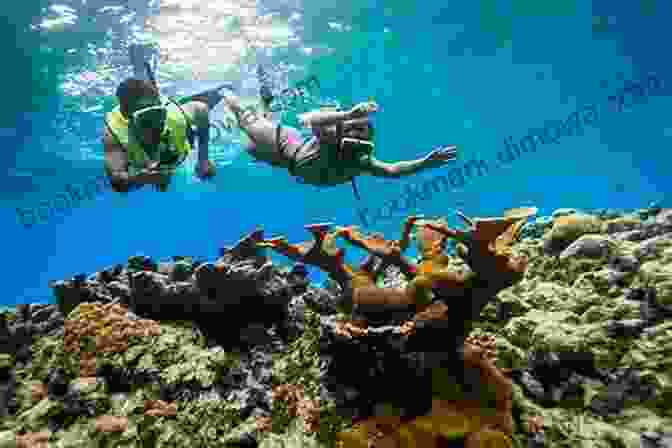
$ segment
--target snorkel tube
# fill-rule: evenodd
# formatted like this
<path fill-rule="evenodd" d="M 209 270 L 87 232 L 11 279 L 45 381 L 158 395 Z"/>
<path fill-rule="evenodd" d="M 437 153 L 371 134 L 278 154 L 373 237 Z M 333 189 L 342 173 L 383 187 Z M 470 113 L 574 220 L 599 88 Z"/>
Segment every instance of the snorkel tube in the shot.
<path fill-rule="evenodd" d="M 154 87 L 158 95 L 160 96 L 159 86 L 153 71 L 150 65 L 146 60 L 143 64 L 145 68 L 147 76 L 150 81 Z M 186 159 L 189 155 L 178 155 L 172 160 L 164 161 L 160 161 L 157 166 L 168 165 L 173 165 L 176 167 L 180 166 Z"/>
<path fill-rule="evenodd" d="M 151 81 L 157 92 L 157 94 L 159 93 L 159 89 L 158 84 L 155 77 L 150 65 L 149 62 L 146 61 L 143 63 L 146 70 L 146 73 L 150 81 Z"/>

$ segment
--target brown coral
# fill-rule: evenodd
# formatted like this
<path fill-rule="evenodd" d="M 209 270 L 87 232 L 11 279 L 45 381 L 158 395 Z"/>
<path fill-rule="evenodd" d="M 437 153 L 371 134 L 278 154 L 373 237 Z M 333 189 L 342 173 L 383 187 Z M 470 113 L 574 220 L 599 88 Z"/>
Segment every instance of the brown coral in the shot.
<path fill-rule="evenodd" d="M 538 416 L 532 416 L 528 418 L 528 432 L 532 434 L 544 432 L 544 422 L 542 416 L 536 415 Z"/>
<path fill-rule="evenodd" d="M 129 337 L 141 337 L 158 336 L 162 332 L 157 322 L 148 319 L 132 320 L 127 317 L 127 309 L 119 304 L 105 304 L 95 303 L 83 303 L 79 305 L 79 318 L 66 320 L 64 326 L 64 347 L 67 352 L 80 354 L 80 376 L 86 377 L 95 376 L 96 366 L 96 353 L 122 353 L 128 349 Z M 90 343 L 86 347 L 86 342 Z"/>
<path fill-rule="evenodd" d="M 50 431 L 42 431 L 40 432 L 31 432 L 21 435 L 16 435 L 16 448 L 48 448 L 49 444 L 48 442 L 51 435 Z"/>
<path fill-rule="evenodd" d="M 496 340 L 495 336 L 489 335 L 471 335 L 466 338 L 465 343 L 469 344 L 483 350 L 485 356 L 487 360 L 494 363 L 497 359 Z"/>
<path fill-rule="evenodd" d="M 80 352 L 79 356 L 80 358 L 79 362 L 80 370 L 80 377 L 88 377 L 95 376 L 97 371 L 97 358 L 95 353 L 85 352 Z"/>
<path fill-rule="evenodd" d="M 467 369 L 471 368 L 476 369 L 479 373 L 480 384 L 484 386 L 483 390 L 492 391 L 495 407 L 495 413 L 487 419 L 487 424 L 494 427 L 508 435 L 511 435 L 513 431 L 513 419 L 512 415 L 513 397 L 513 384 L 511 380 L 487 358 L 485 350 L 469 344 L 465 344 L 463 352 L 464 365 Z M 479 409 L 484 407 L 485 402 L 481 400 L 478 404 Z"/>
<path fill-rule="evenodd" d="M 273 421 L 272 417 L 268 416 L 258 416 L 255 423 L 256 429 L 260 432 L 268 432 L 272 430 L 272 425 Z"/>
<path fill-rule="evenodd" d="M 320 408 L 319 403 L 315 400 L 306 399 L 303 387 L 298 385 L 284 384 L 275 387 L 272 394 L 274 400 L 284 401 L 286 403 L 288 414 L 293 417 L 299 416 L 304 419 L 304 428 L 306 432 L 315 432 L 319 431 L 319 416 Z"/>
<path fill-rule="evenodd" d="M 30 389 L 31 396 L 31 400 L 34 402 L 38 402 L 47 397 L 48 393 L 47 386 L 43 383 L 38 384 L 32 384 Z"/>
<path fill-rule="evenodd" d="M 335 331 L 336 334 L 350 338 L 368 335 L 368 323 L 363 320 L 352 320 L 348 321 L 337 321 Z"/>
<path fill-rule="evenodd" d="M 172 417 L 177 415 L 178 408 L 176 403 L 168 403 L 162 400 L 146 400 L 145 403 L 145 407 L 144 414 L 148 416 L 155 416 Z"/>
<path fill-rule="evenodd" d="M 92 375 L 87 377 L 81 376 L 73 381 L 73 384 L 80 387 L 85 386 L 91 386 L 97 384 L 98 380 L 98 378 L 97 377 Z"/>
<path fill-rule="evenodd" d="M 448 445 L 449 441 L 459 437 L 465 437 L 465 448 L 512 448 L 511 436 L 491 423 L 492 419 L 487 412 L 483 412 L 481 406 L 472 402 L 438 400 L 434 399 L 432 405 L 432 411 L 427 415 L 418 417 L 409 422 L 404 422 L 398 417 L 374 417 L 358 423 L 349 431 L 344 431 L 338 434 L 338 445 L 342 448 L 359 448 L 363 447 L 376 448 L 439 448 Z"/>
<path fill-rule="evenodd" d="M 119 416 L 104 415 L 97 418 L 95 422 L 95 427 L 96 431 L 101 432 L 124 432 L 128 427 L 129 421 L 127 417 Z"/>

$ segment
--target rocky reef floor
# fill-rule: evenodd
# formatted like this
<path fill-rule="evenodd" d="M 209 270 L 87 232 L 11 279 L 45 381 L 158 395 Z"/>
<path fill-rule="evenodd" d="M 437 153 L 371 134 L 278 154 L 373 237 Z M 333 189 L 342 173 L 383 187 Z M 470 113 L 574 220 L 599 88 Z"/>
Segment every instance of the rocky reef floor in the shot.
<path fill-rule="evenodd" d="M 306 227 L 320 232 L 313 246 L 278 244 L 279 239 L 265 240 L 259 229 L 224 250 L 216 262 L 180 257 L 159 264 L 147 257 L 132 256 L 126 264 L 52 283 L 55 304 L 22 304 L 0 313 L 0 447 L 335 447 L 514 447 L 643 448 L 672 447 L 672 210 L 656 208 L 626 212 L 558 210 L 551 216 L 528 219 L 505 257 L 527 260 L 511 269 L 521 274 L 490 297 L 488 288 L 463 281 L 486 296 L 473 320 L 455 316 L 476 293 L 464 293 L 453 277 L 429 276 L 417 259 L 418 272 L 405 276 L 402 264 L 387 263 L 373 280 L 388 302 L 368 306 L 361 297 L 349 314 L 343 311 L 344 284 L 336 280 L 324 287 L 312 286 L 302 262 L 289 267 L 270 263 L 266 248 L 280 248 L 322 268 L 343 254 L 324 239 L 331 227 Z M 420 319 L 420 301 L 390 303 L 391 291 L 418 291 L 421 277 L 429 279 L 429 309 L 439 309 L 442 317 Z M 452 404 L 483 400 L 485 383 L 495 387 L 492 409 L 510 416 L 511 424 L 492 429 L 480 403 L 473 411 Z M 441 271 L 468 271 L 471 261 L 452 246 L 441 247 L 433 266 L 441 260 Z M 357 240 L 352 233 L 340 232 L 371 249 L 384 239 Z M 500 409 L 498 392 L 510 387 L 507 409 Z M 323 258 L 307 256 L 313 249 L 319 245 Z M 373 263 L 386 258 L 373 250 Z M 488 439 L 495 429 L 505 435 Z"/>

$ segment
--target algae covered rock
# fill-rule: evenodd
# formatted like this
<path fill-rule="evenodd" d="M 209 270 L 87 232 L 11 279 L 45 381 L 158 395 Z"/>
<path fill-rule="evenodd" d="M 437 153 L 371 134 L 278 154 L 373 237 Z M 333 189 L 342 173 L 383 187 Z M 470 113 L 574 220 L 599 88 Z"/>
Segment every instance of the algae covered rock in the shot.
<path fill-rule="evenodd" d="M 628 215 L 617 218 L 611 219 L 605 221 L 604 226 L 605 232 L 609 234 L 634 230 L 640 228 L 642 225 L 642 221 L 640 217 L 635 215 Z"/>
<path fill-rule="evenodd" d="M 546 251 L 550 253 L 557 253 L 563 250 L 580 237 L 587 234 L 595 234 L 603 232 L 603 222 L 597 217 L 590 215 L 578 213 L 573 214 L 565 215 L 554 218 L 553 227 L 546 237 L 545 246 Z"/>
<path fill-rule="evenodd" d="M 672 322 L 666 322 L 651 328 L 636 339 L 630 341 L 629 348 L 620 361 L 620 365 L 638 370 L 645 379 L 655 386 L 656 392 L 656 397 L 645 404 L 652 407 L 667 407 L 672 401 L 672 368 L 670 368 L 669 361 L 672 357 Z"/>
<path fill-rule="evenodd" d="M 614 244 L 610 242 L 607 238 L 596 236 L 583 235 L 563 250 L 559 257 L 562 259 L 572 257 L 603 258 L 611 255 L 614 251 Z"/>

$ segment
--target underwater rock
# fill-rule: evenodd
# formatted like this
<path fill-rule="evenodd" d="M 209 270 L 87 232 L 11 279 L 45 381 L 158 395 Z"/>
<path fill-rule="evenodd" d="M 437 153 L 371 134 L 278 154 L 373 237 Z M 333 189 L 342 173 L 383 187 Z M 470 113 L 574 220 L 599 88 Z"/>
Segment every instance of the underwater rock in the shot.
<path fill-rule="evenodd" d="M 13 363 L 10 356 L 6 354 L 0 354 L 0 417 L 5 418 L 9 416 L 15 406 L 15 400 L 17 383 Z"/>
<path fill-rule="evenodd" d="M 239 435 L 233 439 L 227 440 L 226 447 L 235 448 L 254 448 L 258 447 L 258 443 L 257 438 L 254 434 L 249 432 L 246 432 Z"/>
<path fill-rule="evenodd" d="M 89 281 L 81 282 L 76 282 L 73 280 L 60 281 L 50 282 L 49 286 L 52 288 L 59 309 L 64 316 L 67 316 L 79 303 L 86 302 L 100 301 L 106 303 L 112 299 L 108 296 L 96 294 L 95 288 L 90 288 Z"/>
<path fill-rule="evenodd" d="M 654 223 L 666 226 L 672 226 L 672 209 L 666 209 L 662 210 L 661 208 L 655 215 Z"/>
<path fill-rule="evenodd" d="M 554 218 L 553 226 L 545 239 L 544 249 L 547 254 L 555 254 L 559 253 L 565 249 L 572 243 L 582 236 L 588 234 L 599 234 L 603 229 L 603 224 L 601 220 L 594 216 L 578 213 L 563 215 Z"/>
<path fill-rule="evenodd" d="M 578 257 L 599 258 L 608 256 L 612 249 L 612 247 L 606 238 L 591 236 L 582 236 L 567 247 L 559 256 L 560 259 L 565 259 L 571 257 Z"/>
<path fill-rule="evenodd" d="M 668 433 L 649 431 L 645 431 L 641 436 L 641 448 L 672 448 L 672 432 Z"/>
<path fill-rule="evenodd" d="M 647 239 L 643 241 L 634 249 L 633 253 L 640 261 L 644 261 L 659 257 L 662 251 L 672 246 L 672 233 L 667 233 L 662 235 Z"/>
<path fill-rule="evenodd" d="M 618 369 L 608 382 L 606 391 L 595 396 L 590 404 L 591 411 L 597 415 L 604 417 L 621 413 L 628 402 L 645 403 L 656 395 L 655 386 L 643 382 L 640 376 L 632 369 Z"/>
<path fill-rule="evenodd" d="M 619 218 L 611 219 L 605 221 L 604 226 L 605 233 L 609 234 L 620 233 L 638 229 L 642 227 L 642 223 L 639 217 L 631 216 L 624 216 Z"/>
<path fill-rule="evenodd" d="M 631 255 L 617 255 L 609 259 L 609 266 L 613 269 L 619 272 L 630 273 L 637 272 L 641 264 L 637 258 Z"/>
<path fill-rule="evenodd" d="M 571 208 L 562 208 L 560 209 L 556 209 L 556 210 L 552 212 L 551 217 L 554 219 L 565 216 L 573 215 L 578 213 L 577 209 Z"/>
<path fill-rule="evenodd" d="M 631 319 L 629 320 L 611 321 L 607 328 L 607 334 L 611 337 L 619 337 L 630 338 L 639 336 L 647 326 L 647 321 L 642 319 Z"/>

